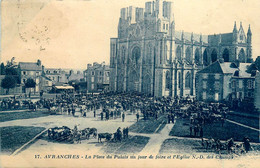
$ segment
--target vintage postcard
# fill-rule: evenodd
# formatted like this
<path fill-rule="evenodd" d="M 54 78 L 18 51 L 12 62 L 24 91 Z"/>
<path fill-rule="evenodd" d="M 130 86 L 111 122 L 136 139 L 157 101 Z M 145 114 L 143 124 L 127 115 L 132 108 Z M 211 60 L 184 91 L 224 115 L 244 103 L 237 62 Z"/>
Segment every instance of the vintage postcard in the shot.
<path fill-rule="evenodd" d="M 260 126 L 259 122 L 260 94 L 260 0 L 254 0 L 48 0 L 1 0 L 0 13 L 1 36 L 0 51 L 0 167 L 6 168 L 35 167 L 45 168 L 108 167 L 161 167 L 166 168 L 170 167 L 249 168 L 260 167 Z"/>

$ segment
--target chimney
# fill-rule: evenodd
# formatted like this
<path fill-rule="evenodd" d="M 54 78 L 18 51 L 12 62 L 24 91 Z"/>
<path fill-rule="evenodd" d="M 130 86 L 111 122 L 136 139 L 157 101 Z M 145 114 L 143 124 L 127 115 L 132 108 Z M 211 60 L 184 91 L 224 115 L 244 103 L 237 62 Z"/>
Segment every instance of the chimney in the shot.
<path fill-rule="evenodd" d="M 36 65 L 41 66 L 41 62 L 38 58 L 37 63 L 38 64 Z"/>

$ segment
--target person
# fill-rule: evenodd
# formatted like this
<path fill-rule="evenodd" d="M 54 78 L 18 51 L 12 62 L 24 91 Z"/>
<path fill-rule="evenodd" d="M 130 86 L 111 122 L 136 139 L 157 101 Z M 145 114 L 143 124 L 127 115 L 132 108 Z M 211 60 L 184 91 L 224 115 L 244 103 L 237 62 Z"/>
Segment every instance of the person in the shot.
<path fill-rule="evenodd" d="M 96 116 L 96 111 L 95 108 L 93 114 L 94 112 L 94 119 Z"/>
<path fill-rule="evenodd" d="M 119 129 L 118 127 L 116 134 L 117 132 L 117 140 L 121 141 L 122 137 L 122 134 L 120 126 Z"/>
<path fill-rule="evenodd" d="M 125 113 L 123 113 L 122 116 L 122 122 L 124 122 L 125 117 Z"/>
<path fill-rule="evenodd" d="M 224 118 L 221 118 L 221 124 L 223 128 L 224 122 Z"/>
<path fill-rule="evenodd" d="M 243 142 L 244 148 L 246 152 L 247 154 L 248 152 L 251 148 L 250 141 L 248 137 L 244 137 Z"/>
<path fill-rule="evenodd" d="M 103 112 L 101 112 L 101 121 L 103 121 Z"/>
<path fill-rule="evenodd" d="M 171 115 L 169 113 L 168 115 L 168 125 L 170 123 L 171 119 Z"/>
<path fill-rule="evenodd" d="M 139 119 L 139 111 L 136 115 L 137 121 L 138 123 Z"/>
<path fill-rule="evenodd" d="M 86 117 L 86 111 L 84 111 L 83 116 L 84 117 Z"/>
<path fill-rule="evenodd" d="M 173 114 L 172 113 L 171 119 L 173 124 L 174 124 L 175 115 Z"/>
<path fill-rule="evenodd" d="M 126 136 L 126 131 L 124 127 L 123 129 L 123 137 L 125 140 Z"/>
<path fill-rule="evenodd" d="M 230 138 L 228 141 L 228 153 L 231 153 L 232 152 L 232 148 L 234 144 L 233 138 Z"/>
<path fill-rule="evenodd" d="M 126 134 L 126 138 L 128 138 L 128 135 L 129 131 L 127 126 L 125 130 Z"/>
<path fill-rule="evenodd" d="M 71 110 L 69 106 L 68 109 L 68 115 L 70 115 Z"/>
<path fill-rule="evenodd" d="M 190 123 L 190 136 L 192 136 L 192 125 Z"/>
<path fill-rule="evenodd" d="M 203 137 L 203 127 L 201 125 L 200 130 L 200 137 Z"/>

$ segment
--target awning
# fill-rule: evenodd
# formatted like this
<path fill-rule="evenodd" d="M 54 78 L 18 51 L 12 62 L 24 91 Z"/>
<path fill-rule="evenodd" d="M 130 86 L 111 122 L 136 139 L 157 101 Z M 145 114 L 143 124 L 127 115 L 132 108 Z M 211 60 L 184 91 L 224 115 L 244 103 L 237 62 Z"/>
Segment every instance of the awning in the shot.
<path fill-rule="evenodd" d="M 74 87 L 72 86 L 55 86 L 56 89 L 65 90 L 74 89 Z"/>

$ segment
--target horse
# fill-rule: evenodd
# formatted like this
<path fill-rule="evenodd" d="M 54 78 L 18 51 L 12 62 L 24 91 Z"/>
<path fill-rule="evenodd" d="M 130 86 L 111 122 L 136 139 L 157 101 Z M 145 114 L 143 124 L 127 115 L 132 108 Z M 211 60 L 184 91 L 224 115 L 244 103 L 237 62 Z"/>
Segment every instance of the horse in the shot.
<path fill-rule="evenodd" d="M 97 134 L 97 129 L 95 128 L 90 128 L 89 131 L 89 137 L 92 133 L 93 135 L 93 137 L 96 138 Z"/>
<path fill-rule="evenodd" d="M 102 139 L 103 138 L 104 138 L 108 141 L 111 139 L 112 135 L 111 133 L 99 133 L 98 136 L 98 143 L 100 141 L 101 143 L 102 141 L 101 142 Z"/>

